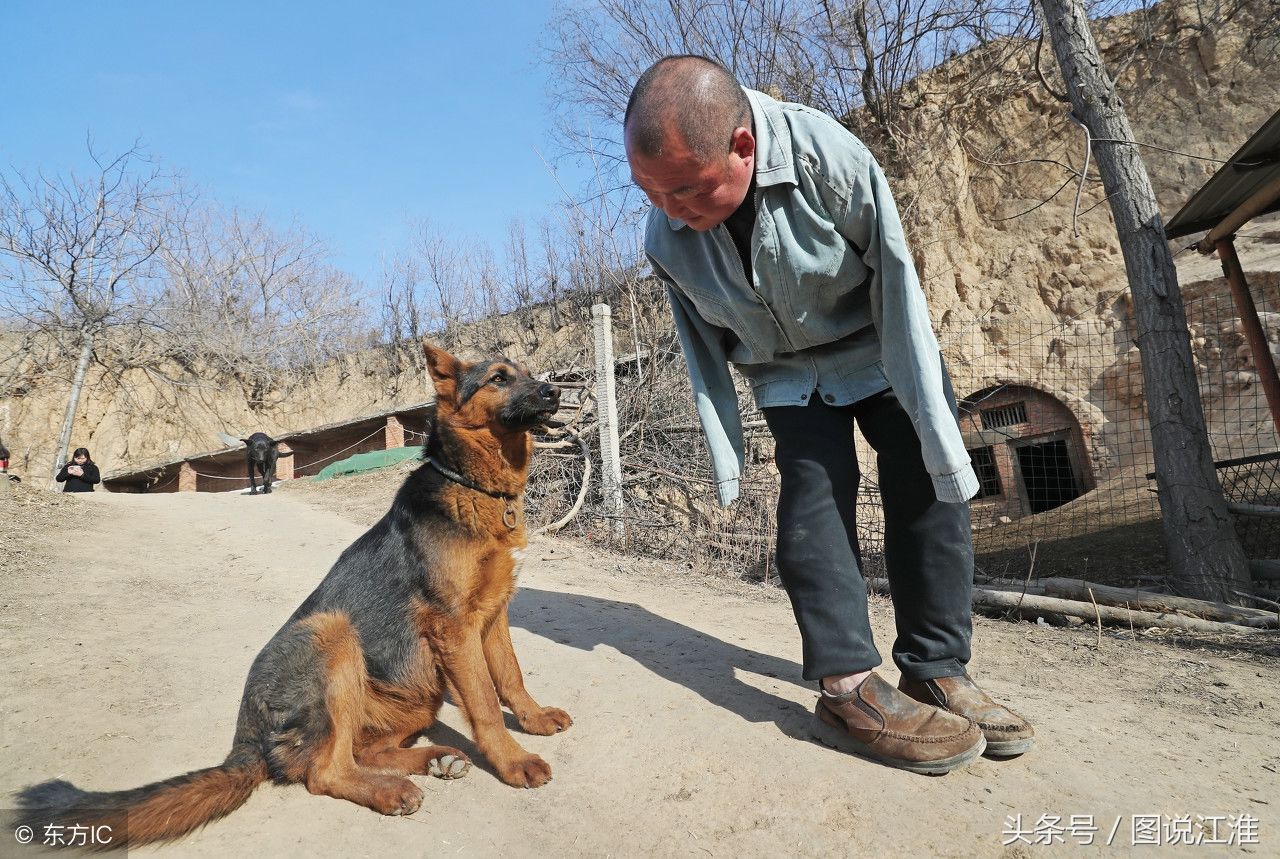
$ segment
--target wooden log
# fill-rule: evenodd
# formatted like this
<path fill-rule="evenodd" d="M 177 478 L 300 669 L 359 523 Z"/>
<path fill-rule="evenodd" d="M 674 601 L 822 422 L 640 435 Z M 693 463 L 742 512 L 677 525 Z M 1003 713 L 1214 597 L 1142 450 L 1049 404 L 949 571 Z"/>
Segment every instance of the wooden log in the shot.
<path fill-rule="evenodd" d="M 1201 618 L 1263 628 L 1280 626 L 1280 614 L 1262 609 L 1204 601 L 1136 589 L 1120 588 L 1069 578 L 1051 577 L 1044 579 L 1031 581 L 1023 585 L 1011 583 L 982 584 L 983 589 L 1008 593 L 1047 596 L 1081 601 L 1096 600 L 1099 604 L 1165 613 L 1174 612 L 1189 613 Z"/>
<path fill-rule="evenodd" d="M 1264 518 L 1280 518 L 1280 506 L 1227 502 L 1227 509 L 1234 514 Z"/>
<path fill-rule="evenodd" d="M 1256 602 L 1265 605 L 1272 606 L 1275 610 L 1280 610 L 1280 602 L 1268 599 L 1259 594 L 1242 592 L 1243 591 L 1234 591 L 1236 595 Z"/>
<path fill-rule="evenodd" d="M 1261 628 L 1255 626 L 1206 620 L 1175 614 L 1133 610 L 1112 606 L 1094 605 L 1071 600 L 1031 595 L 1023 597 L 1020 606 L 1022 611 L 1053 611 L 1087 618 L 1093 615 L 1110 624 L 1187 629 L 1192 631 L 1222 633 L 1259 633 Z M 999 608 L 1013 608 L 1019 606 L 1019 596 L 1003 592 L 975 592 L 974 599 L 975 605 Z"/>
<path fill-rule="evenodd" d="M 1135 610 L 1051 597 L 1008 591 L 998 591 L 975 587 L 973 591 L 973 604 L 977 606 L 1006 609 L 1018 609 L 1028 612 L 1052 612 L 1089 619 L 1096 618 L 1110 624 L 1184 629 L 1201 632 L 1226 633 L 1258 633 L 1262 631 L 1257 627 L 1247 625 L 1206 620 L 1174 614 Z M 871 578 L 866 581 L 878 593 L 889 594 L 888 581 L 882 578 Z"/>
<path fill-rule="evenodd" d="M 1051 577 L 1039 580 L 1044 589 L 1042 595 L 1083 601 L 1089 599 L 1089 590 L 1100 604 L 1115 606 L 1127 605 L 1131 608 L 1164 612 L 1185 612 L 1205 619 L 1236 623 L 1255 619 L 1276 620 L 1276 613 L 1253 608 L 1206 601 L 1128 588 L 1120 588 L 1074 579 L 1059 577 Z"/>

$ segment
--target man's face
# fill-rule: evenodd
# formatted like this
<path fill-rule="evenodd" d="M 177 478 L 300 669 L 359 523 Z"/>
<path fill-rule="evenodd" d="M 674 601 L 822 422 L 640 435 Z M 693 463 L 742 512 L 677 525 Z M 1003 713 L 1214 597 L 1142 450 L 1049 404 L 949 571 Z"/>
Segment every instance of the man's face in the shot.
<path fill-rule="evenodd" d="M 754 168 L 754 140 L 749 130 L 741 127 L 735 131 L 731 150 L 709 161 L 699 160 L 676 132 L 668 134 L 661 157 L 651 158 L 634 151 L 628 139 L 627 152 L 632 178 L 654 205 L 670 217 L 683 221 L 697 231 L 708 231 L 720 225 L 741 205 L 750 186 Z"/>

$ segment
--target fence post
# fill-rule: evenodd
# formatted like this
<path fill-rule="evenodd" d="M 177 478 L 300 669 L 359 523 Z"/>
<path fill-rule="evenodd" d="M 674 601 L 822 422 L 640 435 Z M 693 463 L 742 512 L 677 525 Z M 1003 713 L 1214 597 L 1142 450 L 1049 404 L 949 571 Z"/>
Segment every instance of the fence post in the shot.
<path fill-rule="evenodd" d="M 592 307 L 596 377 L 596 396 L 598 404 L 603 493 L 606 507 L 615 517 L 612 530 L 616 537 L 623 536 L 623 522 L 621 518 L 624 508 L 618 427 L 611 317 L 611 310 L 608 304 L 597 304 Z"/>

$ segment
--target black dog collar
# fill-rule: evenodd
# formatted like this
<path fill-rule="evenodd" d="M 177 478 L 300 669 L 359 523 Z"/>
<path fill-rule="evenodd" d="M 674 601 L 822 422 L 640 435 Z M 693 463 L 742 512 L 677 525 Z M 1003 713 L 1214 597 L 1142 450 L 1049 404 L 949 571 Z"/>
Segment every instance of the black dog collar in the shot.
<path fill-rule="evenodd" d="M 513 503 L 518 496 L 487 489 L 467 479 L 451 469 L 445 467 L 428 456 L 424 456 L 422 461 L 447 479 L 464 487 L 507 502 L 503 517 L 503 522 L 509 529 L 514 530 L 516 526 L 516 515 Z"/>

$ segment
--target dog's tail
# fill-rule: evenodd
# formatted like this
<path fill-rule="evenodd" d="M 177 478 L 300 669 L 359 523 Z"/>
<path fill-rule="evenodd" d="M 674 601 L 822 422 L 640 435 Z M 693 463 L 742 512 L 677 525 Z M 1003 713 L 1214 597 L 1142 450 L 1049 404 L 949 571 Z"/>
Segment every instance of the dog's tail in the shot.
<path fill-rule="evenodd" d="M 198 770 L 133 789 L 114 792 L 86 792 L 61 779 L 27 787 L 18 794 L 17 825 L 26 826 L 35 844 L 108 850 L 179 838 L 239 808 L 268 776 L 268 767 L 259 755 L 256 759 L 230 758 L 222 765 Z"/>

